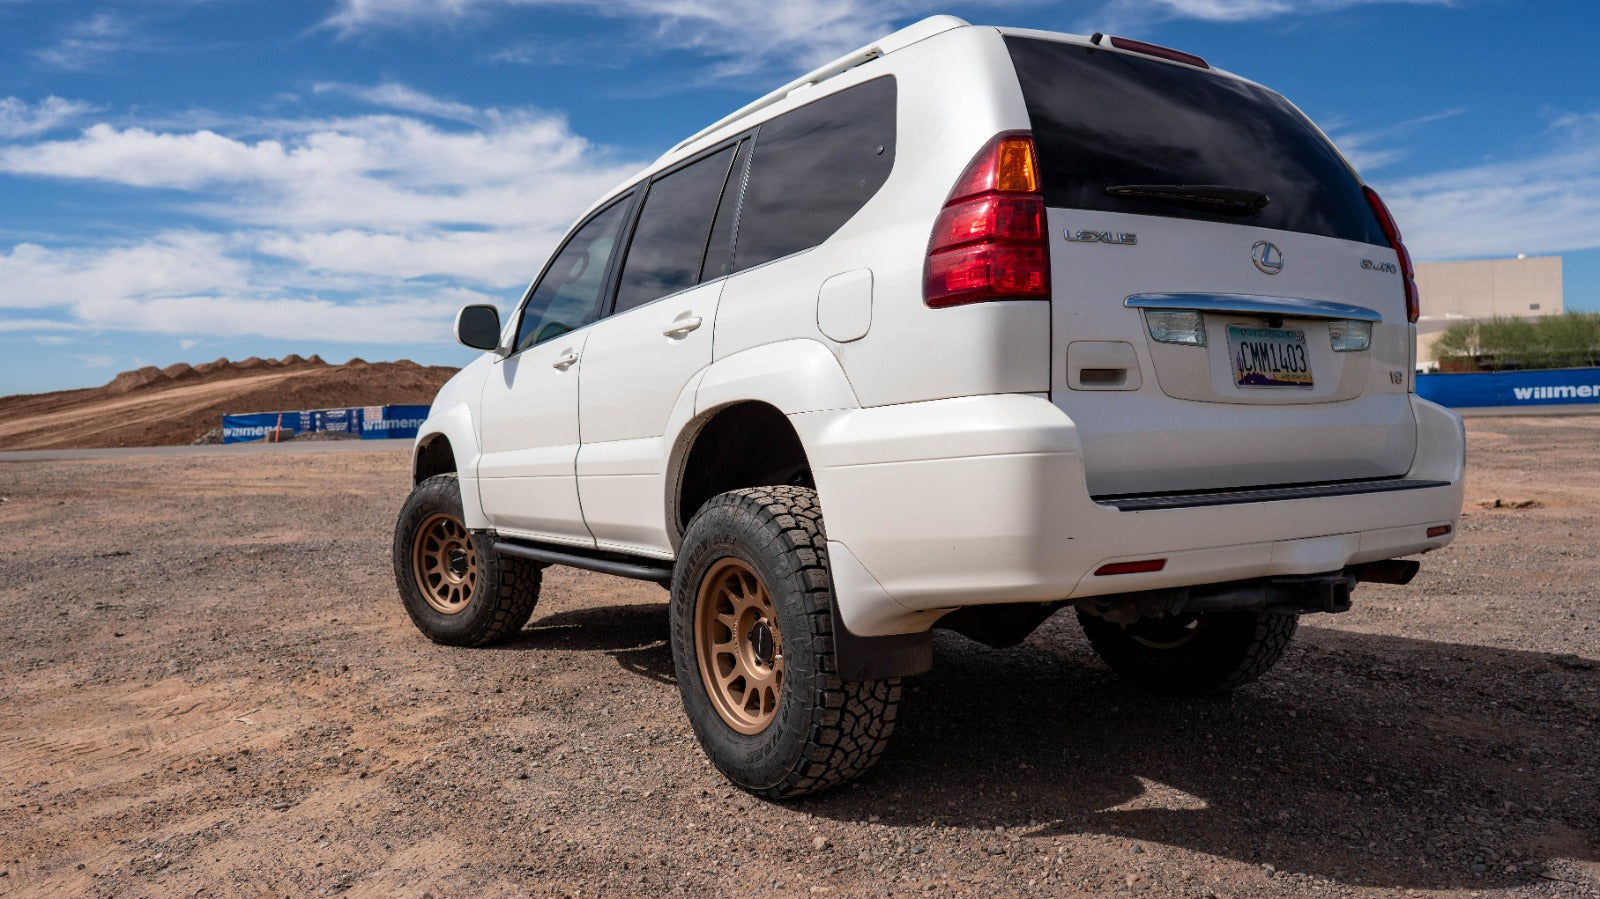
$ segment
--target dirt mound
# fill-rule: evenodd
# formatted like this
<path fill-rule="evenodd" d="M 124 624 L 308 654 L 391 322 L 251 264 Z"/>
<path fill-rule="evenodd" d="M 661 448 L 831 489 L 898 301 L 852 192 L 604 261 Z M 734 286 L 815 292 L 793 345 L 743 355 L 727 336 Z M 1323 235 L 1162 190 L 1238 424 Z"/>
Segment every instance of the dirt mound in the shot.
<path fill-rule="evenodd" d="M 136 370 L 120 373 L 102 389 L 114 395 L 127 393 L 168 379 L 163 371 L 153 366 L 146 366 Z"/>
<path fill-rule="evenodd" d="M 292 354 L 276 361 L 254 357 L 236 362 L 223 358 L 196 366 L 178 362 L 163 369 L 150 366 L 119 374 L 103 387 L 43 394 L 0 397 L 0 450 L 189 444 L 221 424 L 222 414 L 382 405 L 430 403 L 440 386 L 457 370 L 449 367 L 423 366 L 409 360 L 370 363 L 358 358 L 343 366 L 331 366 L 319 357 Z"/>

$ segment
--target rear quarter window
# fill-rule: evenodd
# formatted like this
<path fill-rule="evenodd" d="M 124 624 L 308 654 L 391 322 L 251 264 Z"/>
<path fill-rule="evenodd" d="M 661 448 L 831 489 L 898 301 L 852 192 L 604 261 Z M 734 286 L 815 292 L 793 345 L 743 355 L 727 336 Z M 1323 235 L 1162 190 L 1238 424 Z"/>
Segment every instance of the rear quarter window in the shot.
<path fill-rule="evenodd" d="M 1353 173 L 1338 152 L 1302 114 L 1278 94 L 1238 80 L 1185 66 L 1099 48 L 1009 35 L 1006 40 L 1032 124 L 1047 206 L 1196 219 L 1307 233 L 1379 245 L 1388 245 Z M 1123 185 L 1219 185 L 1245 188 L 1267 194 L 1271 201 L 1260 213 L 1246 218 L 1152 199 L 1108 196 L 1105 188 Z"/>
<path fill-rule="evenodd" d="M 762 124 L 757 133 L 737 229 L 733 271 L 739 271 L 809 248 L 829 238 L 871 199 L 886 181 L 894 163 L 896 128 L 896 85 L 893 77 L 882 77 L 835 93 Z"/>

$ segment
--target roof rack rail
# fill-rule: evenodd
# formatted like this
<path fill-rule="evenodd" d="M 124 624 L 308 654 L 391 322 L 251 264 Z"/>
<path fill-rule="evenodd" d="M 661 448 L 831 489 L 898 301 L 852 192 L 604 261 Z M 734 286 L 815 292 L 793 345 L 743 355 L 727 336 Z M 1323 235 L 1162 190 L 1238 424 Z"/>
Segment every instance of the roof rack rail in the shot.
<path fill-rule="evenodd" d="M 807 73 L 735 111 L 673 146 L 662 158 L 675 154 L 705 137 L 735 122 L 784 99 L 795 92 L 809 87 L 877 58 L 941 33 L 970 25 L 965 20 L 951 15 L 936 15 L 921 20 L 858 49 Z"/>

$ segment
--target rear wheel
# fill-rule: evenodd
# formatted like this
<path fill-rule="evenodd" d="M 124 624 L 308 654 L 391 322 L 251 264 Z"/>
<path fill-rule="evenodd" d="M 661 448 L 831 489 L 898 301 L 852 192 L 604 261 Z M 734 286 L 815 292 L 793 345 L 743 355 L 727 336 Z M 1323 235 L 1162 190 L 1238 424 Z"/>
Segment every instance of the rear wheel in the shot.
<path fill-rule="evenodd" d="M 822 520 L 814 490 L 802 487 L 778 486 L 736 490 L 710 499 L 689 524 L 674 573 L 671 606 L 671 640 L 677 678 L 684 706 L 699 741 L 714 765 L 736 785 L 772 799 L 807 794 L 849 781 L 869 769 L 880 757 L 894 728 L 900 694 L 899 679 L 846 683 L 835 674 L 831 585 Z"/>
<path fill-rule="evenodd" d="M 469 531 L 465 526 L 456 474 L 450 473 L 429 478 L 413 489 L 397 521 L 393 547 L 393 565 L 401 598 L 413 622 L 430 640 L 449 645 L 472 646 L 492 642 L 518 632 L 531 615 L 540 590 L 541 568 L 536 562 L 496 554 L 491 533 Z"/>
<path fill-rule="evenodd" d="M 1174 696 L 1192 696 L 1231 689 L 1255 680 L 1272 667 L 1284 653 L 1297 627 L 1298 615 L 1241 611 L 1141 619 L 1131 625 L 1121 625 L 1079 610 L 1079 621 L 1093 649 L 1116 674 L 1150 692 Z"/>

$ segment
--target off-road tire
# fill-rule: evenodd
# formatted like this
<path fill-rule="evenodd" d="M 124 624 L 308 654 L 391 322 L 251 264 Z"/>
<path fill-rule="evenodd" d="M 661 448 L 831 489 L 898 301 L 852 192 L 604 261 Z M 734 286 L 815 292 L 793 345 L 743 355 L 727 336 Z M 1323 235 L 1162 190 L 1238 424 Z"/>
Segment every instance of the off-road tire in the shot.
<path fill-rule="evenodd" d="M 393 545 L 393 565 L 400 596 L 413 623 L 433 642 L 455 646 L 480 646 L 519 632 L 536 606 L 541 584 L 541 566 L 534 561 L 501 555 L 494 550 L 494 532 L 469 532 L 465 529 L 457 475 L 449 473 L 428 478 L 414 488 L 398 516 Z M 460 536 L 462 552 L 473 559 L 475 576 L 458 609 L 447 612 L 437 607 L 441 597 L 424 582 L 415 563 L 419 539 L 424 539 L 424 529 L 441 529 Z"/>
<path fill-rule="evenodd" d="M 713 764 L 734 784 L 762 798 L 792 797 L 827 789 L 858 777 L 878 761 L 894 728 L 901 692 L 899 679 L 846 682 L 836 672 L 833 640 L 832 587 L 822 515 L 815 490 L 795 485 L 739 489 L 713 497 L 695 514 L 686 531 L 671 587 L 671 642 L 679 691 L 696 736 Z M 719 711 L 702 674 L 696 619 L 704 582 L 730 566 L 754 574 L 771 599 L 780 635 L 776 654 L 784 669 L 774 711 L 757 710 L 759 733 L 741 733 Z"/>
<path fill-rule="evenodd" d="M 1119 676 L 1148 691 L 1167 696 L 1193 696 L 1232 689 L 1248 683 L 1266 673 L 1282 656 L 1297 628 L 1298 615 L 1249 612 L 1214 612 L 1183 619 L 1144 619 L 1128 628 L 1080 610 L 1077 618 L 1096 653 Z M 1160 629 L 1166 631 L 1161 637 L 1172 638 L 1175 626 L 1192 619 L 1192 632 L 1166 646 L 1152 645 L 1164 641 L 1154 636 Z"/>

